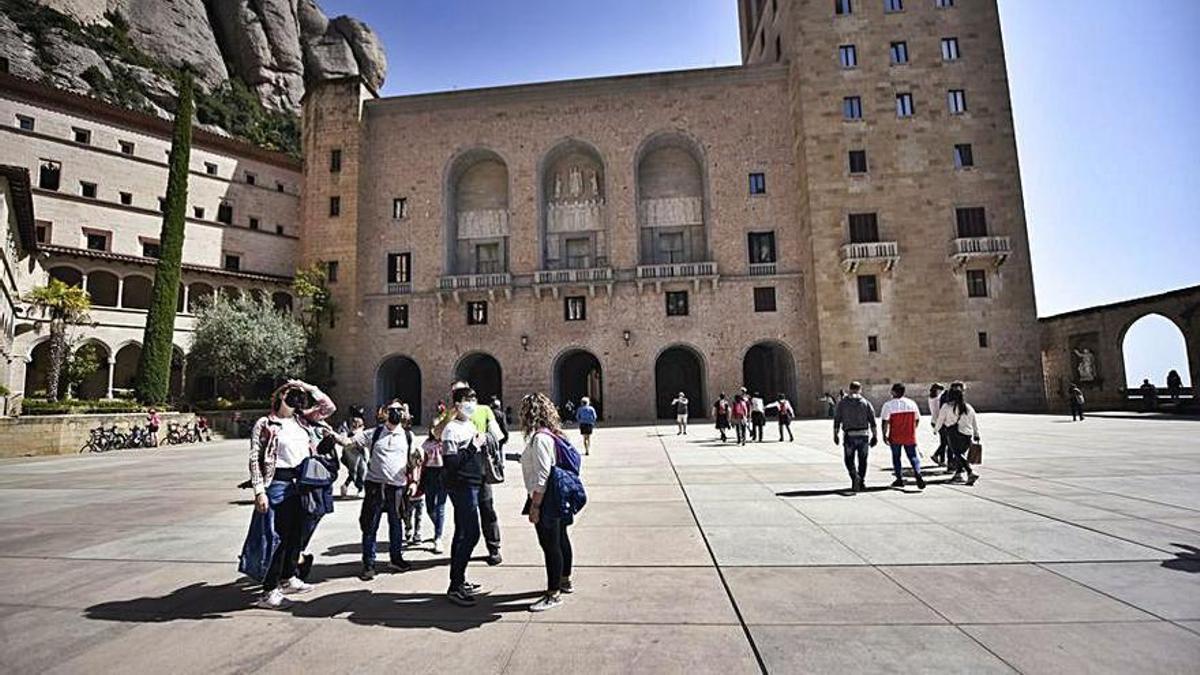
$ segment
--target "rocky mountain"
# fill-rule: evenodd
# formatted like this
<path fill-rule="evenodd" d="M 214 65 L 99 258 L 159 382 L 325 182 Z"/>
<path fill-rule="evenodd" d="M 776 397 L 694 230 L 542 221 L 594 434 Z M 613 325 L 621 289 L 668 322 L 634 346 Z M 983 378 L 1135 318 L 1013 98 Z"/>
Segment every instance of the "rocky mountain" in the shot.
<path fill-rule="evenodd" d="M 386 74 L 386 57 L 378 37 L 366 24 L 347 16 L 328 18 L 314 0 L 0 0 L 0 51 L 11 73 L 155 114 L 166 115 L 174 105 L 176 77 L 185 66 L 195 74 L 199 91 L 197 112 L 200 123 L 269 147 L 298 153 L 297 116 L 306 83 L 360 74 L 369 85 L 379 90 Z"/>

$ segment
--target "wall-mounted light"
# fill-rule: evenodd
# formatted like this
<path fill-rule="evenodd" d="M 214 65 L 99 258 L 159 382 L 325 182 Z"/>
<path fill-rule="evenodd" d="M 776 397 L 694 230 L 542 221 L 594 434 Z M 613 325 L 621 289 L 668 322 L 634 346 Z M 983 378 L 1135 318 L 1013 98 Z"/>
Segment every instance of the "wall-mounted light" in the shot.
<path fill-rule="evenodd" d="M 630 331 L 627 329 L 622 332 L 622 337 L 627 347 L 629 345 L 632 336 Z"/>
<path fill-rule="evenodd" d="M 528 335 L 522 335 L 520 338 L 520 342 L 523 350 L 528 351 L 529 339 Z"/>

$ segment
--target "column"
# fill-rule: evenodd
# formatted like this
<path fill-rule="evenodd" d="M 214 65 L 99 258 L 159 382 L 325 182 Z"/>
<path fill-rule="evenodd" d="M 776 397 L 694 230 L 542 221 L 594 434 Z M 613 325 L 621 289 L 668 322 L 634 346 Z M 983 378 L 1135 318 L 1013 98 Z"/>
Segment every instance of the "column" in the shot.
<path fill-rule="evenodd" d="M 183 302 L 182 313 L 187 314 L 191 313 L 189 308 L 190 298 L 190 290 L 188 285 L 181 280 L 180 284 L 183 294 Z"/>
<path fill-rule="evenodd" d="M 123 293 L 124 277 L 118 276 L 117 279 L 117 290 L 116 307 L 120 308 L 123 307 Z M 111 399 L 111 393 L 110 396 Z"/>
<path fill-rule="evenodd" d="M 106 396 L 107 399 L 114 399 L 113 391 L 113 387 L 115 371 L 115 357 L 110 357 L 107 362 L 108 366 L 107 391 Z"/>

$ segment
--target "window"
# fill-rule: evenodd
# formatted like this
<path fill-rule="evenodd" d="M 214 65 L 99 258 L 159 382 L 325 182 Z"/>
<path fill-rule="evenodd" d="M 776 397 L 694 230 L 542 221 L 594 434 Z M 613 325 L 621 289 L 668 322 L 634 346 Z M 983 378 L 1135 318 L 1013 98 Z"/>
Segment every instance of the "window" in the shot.
<path fill-rule="evenodd" d="M 757 287 L 753 289 L 754 312 L 776 312 L 776 296 L 774 287 Z"/>
<path fill-rule="evenodd" d="M 914 107 L 912 93 L 900 93 L 896 95 L 896 109 L 898 118 L 907 118 L 914 116 Z"/>
<path fill-rule="evenodd" d="M 119 200 L 122 205 L 132 205 L 133 197 L 132 193 L 126 192 L 119 192 Z"/>
<path fill-rule="evenodd" d="M 211 175 L 217 175 L 218 171 L 218 167 L 217 164 L 209 162 L 204 162 L 205 170 L 206 174 Z"/>
<path fill-rule="evenodd" d="M 967 270 L 966 277 L 968 296 L 972 298 L 979 298 L 988 297 L 988 293 L 986 272 L 982 270 Z"/>
<path fill-rule="evenodd" d="M 835 0 L 835 14 L 841 16 L 849 15 L 853 13 L 853 6 L 852 4 L 853 0 Z"/>
<path fill-rule="evenodd" d="M 487 301 L 471 301 L 467 303 L 467 325 L 483 325 L 487 324 L 488 312 L 488 305 Z"/>
<path fill-rule="evenodd" d="M 156 241 L 142 240 L 142 256 L 148 258 L 161 258 L 161 247 L 159 242 Z"/>
<path fill-rule="evenodd" d="M 877 215 L 876 213 L 853 213 L 849 215 L 849 223 L 850 239 L 851 243 L 870 243 L 879 241 Z"/>
<path fill-rule="evenodd" d="M 94 183 L 84 181 L 80 181 L 80 195 L 87 198 L 95 198 L 97 194 L 97 185 Z"/>
<path fill-rule="evenodd" d="M 286 192 L 285 191 L 285 187 L 283 183 L 278 181 L 276 183 L 276 191 L 280 193 Z"/>
<path fill-rule="evenodd" d="M 849 153 L 849 170 L 851 174 L 864 174 L 868 172 L 867 156 L 865 150 L 851 150 Z"/>
<path fill-rule="evenodd" d="M 879 350 L 879 344 L 877 336 L 872 335 L 867 337 L 867 342 L 868 352 L 873 353 L 877 353 Z"/>
<path fill-rule="evenodd" d="M 751 195 L 759 195 L 766 194 L 765 173 L 753 173 L 749 174 L 749 191 Z"/>
<path fill-rule="evenodd" d="M 338 281 L 338 275 L 339 265 L 338 261 L 327 261 L 325 264 L 325 273 L 327 282 L 334 283 Z"/>
<path fill-rule="evenodd" d="M 217 214 L 217 221 L 226 224 L 232 224 L 233 216 L 233 207 L 231 203 L 227 202 L 223 202 L 219 204 Z"/>
<path fill-rule="evenodd" d="M 388 329 L 409 328 L 409 313 L 407 304 L 400 304 L 398 305 L 389 305 L 388 312 Z"/>
<path fill-rule="evenodd" d="M 333 149 L 330 153 L 330 164 L 329 169 L 331 173 L 340 173 L 342 166 L 342 149 Z"/>
<path fill-rule="evenodd" d="M 565 241 L 566 265 L 568 269 L 585 269 L 591 266 L 591 240 L 587 238 L 570 238 Z"/>
<path fill-rule="evenodd" d="M 938 8 L 947 8 L 954 7 L 955 3 L 954 0 L 935 0 L 935 6 Z"/>
<path fill-rule="evenodd" d="M 135 144 L 130 141 L 119 140 L 118 143 L 121 154 L 133 156 L 135 152 Z"/>
<path fill-rule="evenodd" d="M 193 206 L 193 214 L 196 219 L 204 219 L 205 215 L 205 207 Z"/>
<path fill-rule="evenodd" d="M 411 282 L 411 252 L 405 252 L 403 253 L 392 253 L 387 255 L 387 283 L 391 283 L 395 284 Z"/>
<path fill-rule="evenodd" d="M 564 317 L 566 321 L 582 321 L 586 320 L 586 296 L 570 296 L 565 298 L 564 303 Z"/>
<path fill-rule="evenodd" d="M 275 225 L 275 230 L 276 234 L 281 235 L 285 234 L 285 229 L 283 225 L 279 224 Z"/>
<path fill-rule="evenodd" d="M 683 233 L 679 232 L 667 232 L 658 234 L 658 244 L 660 261 L 664 263 L 675 263 L 684 262 L 684 240 Z"/>
<path fill-rule="evenodd" d="M 687 291 L 671 291 L 666 293 L 666 312 L 667 316 L 688 316 L 688 295 Z"/>
<path fill-rule="evenodd" d="M 329 217 L 336 217 L 340 216 L 341 205 L 340 196 L 331 196 L 329 199 Z"/>
<path fill-rule="evenodd" d="M 61 170 L 61 163 L 51 160 L 42 159 L 39 168 L 39 187 L 43 189 L 56 191 L 60 188 Z"/>
<path fill-rule="evenodd" d="M 959 238 L 965 238 L 984 237 L 988 235 L 985 209 L 981 207 L 956 208 L 956 215 L 957 233 Z"/>
<path fill-rule="evenodd" d="M 228 271 L 240 271 L 240 255 L 227 253 L 223 257 L 223 268 Z"/>
<path fill-rule="evenodd" d="M 950 90 L 948 93 L 948 102 L 949 112 L 956 115 L 965 113 L 967 108 L 964 90 Z"/>
<path fill-rule="evenodd" d="M 960 57 L 958 38 L 952 37 L 950 38 L 943 38 L 941 41 L 942 57 L 944 61 L 957 61 Z"/>
<path fill-rule="evenodd" d="M 985 349 L 989 347 L 989 337 L 987 332 L 980 331 L 982 332 L 978 332 L 978 343 L 979 347 Z"/>
<path fill-rule="evenodd" d="M 886 13 L 890 13 L 903 11 L 903 0 L 884 0 L 884 10 Z"/>
<path fill-rule="evenodd" d="M 860 303 L 875 303 L 880 302 L 879 295 L 878 278 L 874 275 L 859 275 L 857 278 L 858 299 Z"/>
<path fill-rule="evenodd" d="M 158 209 L 160 213 L 166 213 L 166 201 L 165 197 L 160 196 L 158 199 Z"/>
<path fill-rule="evenodd" d="M 35 221 L 35 235 L 37 243 L 48 243 L 50 239 L 51 222 L 47 221 Z"/>
<path fill-rule="evenodd" d="M 890 56 L 891 64 L 896 65 L 901 65 L 908 64 L 909 60 L 908 54 L 907 43 L 903 41 L 892 42 L 890 46 Z"/>
<path fill-rule="evenodd" d="M 248 222 L 250 230 L 259 230 L 260 226 L 259 218 L 255 217 L 249 217 Z"/>
<path fill-rule="evenodd" d="M 252 186 L 257 184 L 257 175 L 251 172 L 247 171 L 244 174 L 244 179 L 246 184 Z"/>
<path fill-rule="evenodd" d="M 954 147 L 954 162 L 955 168 L 961 169 L 974 166 L 972 144 L 956 144 Z"/>
<path fill-rule="evenodd" d="M 493 274 L 503 272 L 500 250 L 500 245 L 497 241 L 492 243 L 480 244 L 476 245 L 476 274 Z"/>
<path fill-rule="evenodd" d="M 862 119 L 862 109 L 861 98 L 857 96 L 852 96 L 843 98 L 843 115 L 845 120 L 858 120 Z"/>
<path fill-rule="evenodd" d="M 24 131 L 34 131 L 35 127 L 35 121 L 33 117 L 17 114 L 15 117 L 17 127 Z"/>
<path fill-rule="evenodd" d="M 109 235 L 106 233 L 90 232 L 85 232 L 86 242 L 86 249 L 96 251 L 109 251 Z"/>
<path fill-rule="evenodd" d="M 754 232 L 748 233 L 748 244 L 749 260 L 751 264 L 776 263 L 776 251 L 775 234 L 772 230 L 768 232 Z"/>
<path fill-rule="evenodd" d="M 394 198 L 393 201 L 392 218 L 397 220 L 407 218 L 407 198 Z"/>
<path fill-rule="evenodd" d="M 776 35 L 775 44 L 775 61 L 777 62 L 781 61 L 782 57 L 782 49 L 781 36 Z"/>
<path fill-rule="evenodd" d="M 77 127 L 73 127 L 73 138 L 76 143 L 85 144 L 90 144 L 91 140 L 91 131 L 87 129 Z"/>
<path fill-rule="evenodd" d="M 843 69 L 851 69 L 857 67 L 857 62 L 856 49 L 854 45 L 841 45 L 839 48 L 839 61 Z"/>

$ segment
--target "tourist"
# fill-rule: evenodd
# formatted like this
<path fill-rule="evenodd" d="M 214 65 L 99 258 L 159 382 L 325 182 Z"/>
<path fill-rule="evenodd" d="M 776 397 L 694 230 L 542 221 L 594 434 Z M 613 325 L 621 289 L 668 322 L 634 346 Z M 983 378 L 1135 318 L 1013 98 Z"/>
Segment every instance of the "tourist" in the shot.
<path fill-rule="evenodd" d="M 822 400 L 826 406 L 826 413 L 828 418 L 832 419 L 835 413 L 836 401 L 833 395 L 827 392 L 823 394 Z"/>
<path fill-rule="evenodd" d="M 479 505 L 480 486 L 484 483 L 480 454 L 484 438 L 472 421 L 478 407 L 475 391 L 469 388 L 456 388 L 451 396 L 453 417 L 446 423 L 441 435 L 443 449 L 444 479 L 454 510 L 454 531 L 451 546 L 450 582 L 447 596 L 451 603 L 461 606 L 472 606 L 477 603 L 474 594 L 478 587 L 466 581 L 466 567 L 481 536 Z"/>
<path fill-rule="evenodd" d="M 503 414 L 501 402 L 498 397 L 493 397 L 491 406 L 493 417 L 496 421 L 502 435 L 499 439 L 499 444 L 502 454 L 504 447 L 509 439 L 508 422 Z"/>
<path fill-rule="evenodd" d="M 878 441 L 874 407 L 861 394 L 862 385 L 858 382 L 850 382 L 849 393 L 838 401 L 834 418 L 834 444 L 839 445 L 839 429 L 845 433 L 845 439 L 843 447 L 844 463 L 852 481 L 851 490 L 856 493 L 865 489 L 865 480 L 869 447 L 874 447 Z"/>
<path fill-rule="evenodd" d="M 441 438 L 445 425 L 450 419 L 439 415 L 421 447 L 423 458 L 419 490 L 424 495 L 425 509 L 434 529 L 432 544 L 432 552 L 437 555 L 444 553 L 442 546 L 447 493 L 444 481 Z"/>
<path fill-rule="evenodd" d="M 155 407 L 150 407 L 147 415 L 148 437 L 148 442 L 151 447 L 157 447 L 159 443 L 158 438 L 158 432 L 161 426 L 161 418 L 159 413 Z"/>
<path fill-rule="evenodd" d="M 763 442 L 766 418 L 764 401 L 759 392 L 755 392 L 750 399 L 750 405 L 752 429 L 752 437 L 755 442 Z"/>
<path fill-rule="evenodd" d="M 561 419 L 568 420 L 573 420 L 574 418 L 576 407 L 574 403 L 570 400 L 567 400 L 564 405 L 564 414 Z"/>
<path fill-rule="evenodd" d="M 421 525 L 425 502 L 424 495 L 421 488 L 424 468 L 425 453 L 423 447 L 416 444 L 412 430 L 413 420 L 408 404 L 403 404 L 403 426 L 409 446 L 409 450 L 405 476 L 406 488 L 403 494 L 403 521 L 406 546 L 415 547 L 421 543 Z"/>
<path fill-rule="evenodd" d="M 591 438 L 598 418 L 596 410 L 591 404 L 589 397 L 581 397 L 580 406 L 576 412 L 576 418 L 583 441 L 585 451 L 585 455 L 590 455 Z"/>
<path fill-rule="evenodd" d="M 488 552 L 486 561 L 489 566 L 502 564 L 501 547 L 501 532 L 498 517 L 494 505 L 493 487 L 486 480 L 480 484 L 477 500 L 482 533 Z M 490 442 L 499 444 L 501 438 L 507 438 L 507 432 L 503 431 L 491 407 L 475 405 L 471 420 L 482 440 L 478 450 L 485 451 L 484 443 Z M 464 382 L 457 382 L 452 386 L 452 391 L 471 388 Z M 501 462 L 504 454 L 500 454 Z M 487 440 L 490 435 L 491 441 Z"/>
<path fill-rule="evenodd" d="M 521 423 L 526 439 L 526 446 L 521 458 L 522 473 L 528 496 L 523 512 L 535 527 L 539 544 L 543 552 L 547 578 L 546 593 L 529 607 L 531 612 L 541 612 L 561 605 L 561 594 L 574 592 L 571 580 L 573 554 L 568 532 L 572 519 L 555 516 L 543 509 L 545 497 L 557 464 L 557 447 L 560 443 L 569 445 L 563 437 L 557 413 L 551 401 L 543 394 L 537 393 L 526 396 L 521 403 Z"/>
<path fill-rule="evenodd" d="M 722 391 L 713 406 L 713 413 L 716 427 L 720 435 L 721 443 L 727 442 L 727 431 L 731 428 L 730 418 L 732 407 L 726 396 Z"/>
<path fill-rule="evenodd" d="M 347 475 L 340 489 L 341 498 L 347 498 L 350 484 L 354 484 L 357 496 L 361 498 L 363 494 L 365 477 L 367 469 L 367 460 L 366 456 L 369 444 L 363 417 L 354 416 L 350 418 L 347 435 L 350 441 L 342 447 L 341 461 L 347 470 Z"/>
<path fill-rule="evenodd" d="M 1166 384 L 1172 403 L 1178 405 L 1182 386 L 1182 379 L 1177 370 L 1171 369 L 1166 377 Z"/>
<path fill-rule="evenodd" d="M 1084 410 L 1085 398 L 1081 389 L 1076 385 L 1072 383 L 1069 388 L 1068 395 L 1072 421 L 1082 421 L 1084 418 Z"/>
<path fill-rule="evenodd" d="M 201 415 L 197 415 L 195 425 L 197 439 L 206 442 L 210 442 L 212 439 L 209 422 L 206 416 Z"/>
<path fill-rule="evenodd" d="M 412 566 L 403 559 L 404 528 L 402 514 L 410 446 L 408 435 L 403 427 L 404 410 L 399 403 L 393 402 L 386 407 L 386 423 L 375 428 L 370 445 L 370 454 L 365 481 L 365 497 L 362 503 L 359 521 L 362 534 L 362 570 L 359 578 L 367 582 L 375 577 L 376 542 L 381 516 L 385 512 L 388 526 L 390 569 L 400 572 L 408 571 Z"/>
<path fill-rule="evenodd" d="M 972 485 L 978 480 L 978 475 L 972 469 L 968 461 L 968 453 L 973 442 L 978 443 L 980 439 L 976 412 L 972 406 L 966 402 L 964 390 L 952 387 L 947 393 L 947 400 L 943 403 L 939 412 L 938 427 L 947 431 L 950 450 L 953 455 L 952 465 L 954 469 L 953 482 L 960 482 L 963 470 L 967 473 L 966 485 Z"/>
<path fill-rule="evenodd" d="M 682 390 L 671 403 L 673 409 L 676 417 L 677 429 L 677 435 L 687 435 L 687 429 L 689 410 L 689 401 Z"/>
<path fill-rule="evenodd" d="M 920 463 L 917 453 L 916 431 L 919 425 L 920 411 L 915 401 L 905 396 L 906 388 L 903 383 L 894 383 L 891 388 L 892 398 L 881 407 L 880 414 L 884 441 L 889 444 L 892 455 L 893 472 L 895 477 L 892 487 L 905 487 L 901 465 L 901 450 L 905 453 L 913 470 L 917 487 L 923 491 L 925 482 L 921 474 Z"/>
<path fill-rule="evenodd" d="M 777 410 L 779 429 L 779 441 L 783 443 L 784 437 L 784 433 L 786 430 L 789 442 L 794 442 L 794 437 L 790 428 L 791 421 L 794 419 L 795 413 L 790 402 L 783 393 L 779 393 L 775 402 L 770 405 Z"/>
<path fill-rule="evenodd" d="M 1139 388 L 1142 398 L 1144 412 L 1151 412 L 1157 408 L 1157 388 L 1146 377 Z"/>
<path fill-rule="evenodd" d="M 935 382 L 930 387 L 927 400 L 930 417 L 931 427 L 939 439 L 939 444 L 932 456 L 932 461 L 939 466 L 944 464 L 948 447 L 948 443 L 945 432 L 938 431 L 937 421 L 942 399 L 945 389 L 943 385 Z"/>
<path fill-rule="evenodd" d="M 732 406 L 731 418 L 736 435 L 738 445 L 745 445 L 747 434 L 747 423 L 749 416 L 749 405 L 744 394 L 740 393 L 735 396 Z"/>
<path fill-rule="evenodd" d="M 270 413 L 256 421 L 251 433 L 249 465 L 250 481 L 255 497 L 255 508 L 260 513 L 272 512 L 275 534 L 278 538 L 262 580 L 264 592 L 257 605 L 269 609 L 278 609 L 286 605 L 285 593 L 304 593 L 313 587 L 295 576 L 296 564 L 301 550 L 302 514 L 297 470 L 301 462 L 313 452 L 318 442 L 316 424 L 334 413 L 337 409 L 330 398 L 316 387 L 299 380 L 291 380 L 272 393 Z M 305 410 L 306 395 L 315 403 Z"/>

